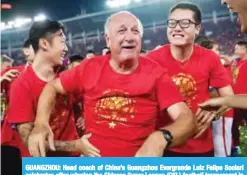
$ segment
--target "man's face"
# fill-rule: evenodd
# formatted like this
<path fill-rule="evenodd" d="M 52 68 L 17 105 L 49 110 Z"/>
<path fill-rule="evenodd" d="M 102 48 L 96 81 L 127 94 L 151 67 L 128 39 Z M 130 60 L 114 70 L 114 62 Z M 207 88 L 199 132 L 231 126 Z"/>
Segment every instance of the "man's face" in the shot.
<path fill-rule="evenodd" d="M 239 45 L 237 44 L 235 47 L 235 52 L 234 52 L 239 58 L 243 58 L 247 53 L 247 50 L 245 46 Z"/>
<path fill-rule="evenodd" d="M 228 9 L 232 12 L 237 12 L 239 16 L 239 20 L 241 24 L 241 31 L 247 33 L 247 0 L 221 0 L 221 3 L 227 5 Z"/>
<path fill-rule="evenodd" d="M 1 63 L 1 71 L 5 70 L 7 68 L 12 66 L 12 62 L 6 61 L 5 61 Z"/>
<path fill-rule="evenodd" d="M 169 42 L 174 45 L 179 46 L 183 46 L 188 45 L 193 43 L 195 39 L 195 36 L 199 34 L 200 30 L 200 25 L 196 25 L 195 22 L 195 20 L 193 18 L 194 12 L 193 12 L 190 10 L 180 9 L 176 9 L 170 14 L 169 19 L 171 26 L 176 23 L 176 21 L 180 20 L 181 22 L 180 21 L 181 27 L 178 22 L 175 27 L 169 27 L 169 25 L 168 24 L 167 30 L 167 34 Z"/>
<path fill-rule="evenodd" d="M 137 59 L 139 58 L 139 56 L 141 48 L 141 34 L 140 27 L 136 18 L 130 14 L 126 13 L 122 13 L 115 15 L 111 20 L 109 26 L 108 34 L 105 35 L 107 46 L 110 48 L 111 52 L 112 58 L 115 59 L 120 62 L 128 60 Z"/>
<path fill-rule="evenodd" d="M 87 53 L 86 56 L 87 60 L 88 59 L 95 57 L 95 54 L 93 53 Z"/>
<path fill-rule="evenodd" d="M 62 30 L 60 30 L 58 31 L 52 35 L 52 38 L 50 43 L 48 47 L 49 57 L 54 64 L 57 65 L 62 65 L 63 63 L 63 61 L 68 50 L 68 48 L 65 41 L 66 41 L 66 38 Z"/>
<path fill-rule="evenodd" d="M 23 48 L 23 52 L 25 57 L 27 60 L 27 62 L 32 63 L 35 55 L 34 51 L 31 45 L 29 47 L 25 48 Z"/>

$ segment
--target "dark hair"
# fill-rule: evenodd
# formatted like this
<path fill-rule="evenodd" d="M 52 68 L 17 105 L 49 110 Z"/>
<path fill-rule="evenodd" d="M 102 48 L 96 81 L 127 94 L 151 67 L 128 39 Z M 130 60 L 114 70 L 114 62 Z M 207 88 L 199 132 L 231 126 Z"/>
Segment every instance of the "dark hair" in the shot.
<path fill-rule="evenodd" d="M 39 47 L 39 40 L 42 38 L 46 38 L 60 30 L 64 31 L 65 30 L 63 25 L 60 22 L 56 21 L 48 20 L 47 18 L 47 20 L 35 22 L 32 26 L 29 32 L 29 37 L 30 41 L 35 53 L 38 51 Z"/>
<path fill-rule="evenodd" d="M 182 2 L 184 3 L 179 3 L 174 6 L 170 9 L 170 14 L 172 13 L 177 9 L 191 10 L 193 13 L 194 11 L 194 13 L 193 17 L 196 23 L 197 24 L 201 24 L 202 18 L 202 13 L 200 8 L 196 5 L 192 3 Z"/>
<path fill-rule="evenodd" d="M 213 47 L 216 43 L 217 45 L 217 43 L 209 39 L 205 36 L 199 36 L 195 39 L 195 43 L 196 43 L 201 46 L 205 48 L 210 49 L 210 50 L 214 48 Z"/>
<path fill-rule="evenodd" d="M 237 42 L 236 45 L 245 46 L 247 49 L 247 41 L 245 40 L 241 40 Z"/>
<path fill-rule="evenodd" d="M 105 46 L 102 50 L 107 49 L 111 49 L 109 47 Z"/>
<path fill-rule="evenodd" d="M 31 44 L 30 39 L 28 39 L 26 40 L 25 41 L 23 45 L 23 48 L 29 48 Z"/>
<path fill-rule="evenodd" d="M 140 52 L 140 53 L 144 53 L 145 55 L 146 51 L 142 49 Z"/>
<path fill-rule="evenodd" d="M 80 61 L 79 62 L 83 60 L 84 58 L 82 56 L 78 55 L 74 55 L 70 57 L 69 58 L 70 63 L 76 62 Z"/>
<path fill-rule="evenodd" d="M 111 54 L 111 51 L 109 49 L 106 53 L 106 55 Z"/>
<path fill-rule="evenodd" d="M 87 50 L 86 54 L 93 53 L 91 54 L 95 54 L 96 53 L 92 50 Z"/>

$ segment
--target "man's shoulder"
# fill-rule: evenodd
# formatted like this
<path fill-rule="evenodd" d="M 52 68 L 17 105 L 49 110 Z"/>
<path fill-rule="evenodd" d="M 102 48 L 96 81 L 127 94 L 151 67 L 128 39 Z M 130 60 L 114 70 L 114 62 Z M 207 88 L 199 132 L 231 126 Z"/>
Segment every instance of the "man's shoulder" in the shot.
<path fill-rule="evenodd" d="M 29 89 L 27 88 L 31 85 L 30 84 L 34 83 L 33 80 L 31 72 L 32 73 L 30 70 L 30 68 L 25 69 L 25 67 L 21 73 L 20 71 L 20 74 L 13 82 L 11 86 L 11 88 L 20 88 L 24 90 L 25 89 Z"/>
<path fill-rule="evenodd" d="M 101 55 L 99 56 L 98 56 L 88 59 L 86 59 L 81 62 L 81 66 L 86 67 L 102 66 L 104 62 L 108 60 L 109 59 L 109 55 L 104 55 L 106 56 Z"/>
<path fill-rule="evenodd" d="M 140 62 L 144 68 L 146 72 L 150 72 L 150 73 L 152 72 L 158 74 L 162 74 L 167 72 L 167 70 L 155 61 L 153 60 L 147 59 L 144 57 L 140 57 Z"/>

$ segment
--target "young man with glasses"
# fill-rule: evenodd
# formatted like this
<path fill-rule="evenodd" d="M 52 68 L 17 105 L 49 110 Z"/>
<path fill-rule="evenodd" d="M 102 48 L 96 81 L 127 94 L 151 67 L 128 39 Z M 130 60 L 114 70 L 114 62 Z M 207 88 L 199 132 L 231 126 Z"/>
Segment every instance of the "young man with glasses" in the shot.
<path fill-rule="evenodd" d="M 211 86 L 216 88 L 221 96 L 233 95 L 233 93 L 228 76 L 227 76 L 218 56 L 213 52 L 194 44 L 195 37 L 199 34 L 201 26 L 201 11 L 196 5 L 188 3 L 179 3 L 170 10 L 169 18 L 167 22 L 167 34 L 170 45 L 165 45 L 159 49 L 151 52 L 147 54 L 147 57 L 154 60 L 167 70 L 169 75 L 177 86 L 187 102 L 187 104 L 197 117 L 197 121 L 198 129 L 193 138 L 187 141 L 187 143 L 179 147 L 173 148 L 166 152 L 164 156 L 174 156 L 178 157 L 187 156 L 199 157 L 214 156 L 212 135 L 210 126 L 212 121 L 218 114 L 213 111 L 209 111 L 198 108 L 198 104 L 199 104 L 210 98 L 208 87 Z M 162 116 L 160 120 L 164 119 L 166 117 Z M 166 124 L 163 122 L 159 121 L 159 125 L 161 123 Z"/>

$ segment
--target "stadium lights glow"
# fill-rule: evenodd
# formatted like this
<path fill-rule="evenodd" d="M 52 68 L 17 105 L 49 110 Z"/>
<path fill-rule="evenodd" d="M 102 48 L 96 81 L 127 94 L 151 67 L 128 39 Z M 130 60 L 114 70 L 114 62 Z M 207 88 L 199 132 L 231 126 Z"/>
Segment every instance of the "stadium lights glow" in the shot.
<path fill-rule="evenodd" d="M 132 1 L 133 3 L 133 0 L 108 0 L 106 3 L 107 6 L 111 8 L 117 8 L 122 6 L 126 6 L 130 4 Z M 135 3 L 136 2 L 140 2 L 143 0 L 134 0 Z"/>
<path fill-rule="evenodd" d="M 14 26 L 17 28 L 22 26 L 26 24 L 31 22 L 33 20 L 30 18 L 17 18 L 14 22 Z"/>
<path fill-rule="evenodd" d="M 34 21 L 42 21 L 46 19 L 46 16 L 44 14 L 40 14 L 34 17 Z"/>
<path fill-rule="evenodd" d="M 40 14 L 36 16 L 32 19 L 30 18 L 22 18 L 18 17 L 16 20 L 12 21 L 5 22 L 1 22 L 0 30 L 2 31 L 3 30 L 15 28 L 19 28 L 27 24 L 32 22 L 33 20 L 36 21 L 42 21 L 46 19 L 46 16 L 44 14 Z"/>

